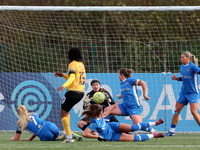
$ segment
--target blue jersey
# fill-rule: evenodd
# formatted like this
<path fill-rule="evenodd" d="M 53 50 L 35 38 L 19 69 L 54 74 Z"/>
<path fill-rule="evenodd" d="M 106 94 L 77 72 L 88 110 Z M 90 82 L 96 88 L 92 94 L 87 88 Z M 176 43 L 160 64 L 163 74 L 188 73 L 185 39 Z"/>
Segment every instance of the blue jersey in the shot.
<path fill-rule="evenodd" d="M 136 107 L 140 106 L 140 103 L 137 92 L 137 85 L 139 85 L 141 81 L 142 80 L 138 79 L 130 77 L 130 78 L 125 79 L 125 80 L 120 83 L 120 92 L 122 96 L 123 101 L 123 105 L 126 106 L 138 106 Z"/>
<path fill-rule="evenodd" d="M 187 94 L 190 93 L 194 93 L 192 92 L 198 93 L 198 87 L 197 83 L 198 85 L 197 73 L 199 73 L 200 72 L 200 68 L 193 63 L 191 62 L 187 65 L 182 64 L 180 67 L 181 76 L 180 81 L 183 81 L 182 86 L 181 93 Z"/>
<path fill-rule="evenodd" d="M 91 121 L 89 126 L 87 127 L 92 131 L 96 130 L 102 138 L 109 140 L 112 140 L 112 136 L 114 132 L 112 128 L 111 127 L 109 122 L 106 123 L 104 119 L 101 117 L 102 118 L 98 119 L 95 118 Z"/>
<path fill-rule="evenodd" d="M 46 122 L 46 121 L 41 120 L 37 114 L 35 113 L 33 113 L 29 116 L 30 120 L 29 122 L 28 120 L 28 126 L 27 124 L 26 130 L 27 130 L 37 136 L 41 135 L 43 132 L 45 132 L 45 131 L 43 131 L 47 129 L 43 128 Z M 18 131 L 18 128 L 17 129 Z"/>

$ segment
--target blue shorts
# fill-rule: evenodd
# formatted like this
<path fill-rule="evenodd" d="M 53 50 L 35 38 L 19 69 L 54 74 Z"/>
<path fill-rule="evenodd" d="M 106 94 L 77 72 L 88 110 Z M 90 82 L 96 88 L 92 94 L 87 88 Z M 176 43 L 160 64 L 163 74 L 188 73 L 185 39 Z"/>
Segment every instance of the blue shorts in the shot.
<path fill-rule="evenodd" d="M 184 105 L 187 105 L 188 103 L 192 104 L 190 103 L 197 103 L 198 105 L 199 94 L 197 93 L 192 93 L 186 94 L 180 93 L 179 96 L 178 100 L 176 101 Z"/>
<path fill-rule="evenodd" d="M 116 122 L 107 122 L 110 124 L 110 128 L 111 127 L 113 131 L 111 139 L 108 141 L 119 141 L 119 140 L 121 136 L 121 134 L 119 130 L 120 123 Z"/>
<path fill-rule="evenodd" d="M 136 106 L 130 106 L 126 107 L 122 104 L 117 105 L 119 106 L 119 110 L 120 109 L 123 116 L 130 116 L 131 117 L 133 115 L 141 115 L 141 112 L 140 107 Z"/>
<path fill-rule="evenodd" d="M 43 130 L 41 134 L 37 136 L 39 137 L 41 141 L 53 141 L 58 137 L 60 133 L 59 134 L 59 130 L 58 128 L 54 123 L 50 122 L 47 121 L 45 125 L 42 129 Z"/>

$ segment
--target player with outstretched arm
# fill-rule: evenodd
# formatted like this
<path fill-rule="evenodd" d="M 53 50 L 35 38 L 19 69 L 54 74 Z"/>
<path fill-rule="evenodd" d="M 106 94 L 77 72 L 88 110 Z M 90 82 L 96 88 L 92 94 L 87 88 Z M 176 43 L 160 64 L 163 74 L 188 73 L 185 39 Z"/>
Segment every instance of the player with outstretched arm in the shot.
<path fill-rule="evenodd" d="M 98 138 L 100 134 L 100 136 L 109 141 L 144 141 L 148 140 L 152 138 L 161 138 L 165 136 L 161 133 L 145 134 L 141 134 L 137 135 L 127 134 L 127 132 L 136 131 L 141 129 L 144 130 L 149 127 L 161 124 L 164 122 L 161 118 L 155 122 L 141 123 L 134 125 L 125 124 L 116 122 L 106 122 L 104 118 L 108 115 L 109 115 L 112 110 L 116 108 L 120 101 L 117 102 L 117 103 L 111 106 L 109 110 L 103 113 L 103 110 L 101 105 L 93 104 L 89 105 L 87 109 L 81 114 L 86 118 L 86 122 L 90 122 L 90 125 L 84 130 L 82 134 L 84 137 L 91 138 Z M 93 131 L 97 130 L 98 134 Z"/>
<path fill-rule="evenodd" d="M 118 72 L 118 77 L 121 82 L 120 85 L 120 91 L 121 93 L 116 96 L 120 99 L 122 98 L 123 99 L 123 103 L 116 106 L 117 107 L 113 110 L 112 110 L 110 114 L 121 116 L 130 116 L 134 125 L 138 123 L 142 122 L 142 119 L 140 107 L 140 103 L 137 92 L 137 86 L 142 86 L 143 92 L 143 96 L 147 101 L 151 99 L 147 96 L 147 92 L 148 90 L 147 85 L 145 81 L 135 78 L 131 77 L 131 73 L 133 73 L 133 70 L 126 68 L 120 68 Z M 152 133 L 155 132 L 155 131 L 156 130 L 151 127 L 147 128 L 144 130 Z M 105 108 L 105 112 L 109 110 L 111 106 Z"/>
<path fill-rule="evenodd" d="M 84 64 L 81 62 L 82 58 L 81 51 L 77 48 L 71 48 L 69 51 L 68 56 L 70 63 L 68 67 L 68 70 L 67 75 L 64 74 L 60 72 L 56 72 L 55 75 L 56 78 L 58 76 L 67 79 L 67 80 L 62 86 L 57 89 L 58 92 L 63 90 L 63 89 L 67 88 L 67 92 L 66 92 L 61 105 L 61 120 L 65 131 L 67 136 L 66 140 L 63 141 L 66 143 L 70 142 L 74 142 L 74 141 L 70 127 L 70 116 L 69 112 L 72 108 L 75 105 L 83 98 L 85 89 L 86 74 Z"/>

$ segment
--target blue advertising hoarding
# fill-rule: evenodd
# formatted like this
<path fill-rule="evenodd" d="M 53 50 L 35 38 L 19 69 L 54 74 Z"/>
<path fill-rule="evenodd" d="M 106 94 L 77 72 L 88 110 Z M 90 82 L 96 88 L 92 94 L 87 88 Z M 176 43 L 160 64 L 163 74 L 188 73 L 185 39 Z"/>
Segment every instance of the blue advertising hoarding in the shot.
<path fill-rule="evenodd" d="M 18 106 L 22 104 L 26 106 L 30 112 L 35 112 L 39 115 L 41 119 L 53 122 L 57 125 L 60 130 L 63 130 L 60 115 L 60 107 L 62 99 L 66 91 L 57 92 L 57 88 L 67 81 L 63 78 L 55 78 L 53 73 L 0 73 L 0 130 L 15 130 L 18 116 L 16 110 Z M 171 73 L 134 73 L 133 76 L 137 78 L 141 79 L 147 82 L 148 88 L 148 96 L 152 98 L 148 101 L 144 100 L 142 93 L 142 86 L 137 86 L 139 99 L 141 104 L 141 108 L 142 112 L 143 122 L 154 121 L 160 118 L 164 119 L 165 123 L 157 127 L 156 126 L 156 130 L 163 131 L 170 129 L 171 120 L 173 113 L 175 109 L 175 105 L 177 98 L 178 98 L 182 83 L 180 82 L 171 80 Z M 113 97 L 115 101 L 119 101 L 116 95 L 120 93 L 119 86 L 120 82 L 117 73 L 87 73 L 86 88 L 85 94 L 92 90 L 90 84 L 91 80 L 95 78 L 99 79 L 101 82 L 101 87 L 107 89 Z M 179 131 L 198 131 L 199 128 L 193 117 L 190 112 L 190 107 L 185 107 L 180 115 L 180 120 L 176 130 Z M 82 99 L 78 104 L 74 106 L 70 113 L 71 117 L 70 124 L 72 131 L 78 131 L 80 130 L 77 126 L 78 121 L 81 119 L 81 114 L 83 111 L 82 105 L 83 105 Z M 133 124 L 129 116 L 117 116 L 118 120 L 123 123 Z M 175 74 L 178 76 L 180 74 Z"/>

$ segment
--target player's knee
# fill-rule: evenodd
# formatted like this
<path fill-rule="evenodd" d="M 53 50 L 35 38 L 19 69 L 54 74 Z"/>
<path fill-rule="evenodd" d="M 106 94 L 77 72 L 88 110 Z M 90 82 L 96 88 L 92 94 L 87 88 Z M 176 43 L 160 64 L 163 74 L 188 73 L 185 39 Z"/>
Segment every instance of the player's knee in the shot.
<path fill-rule="evenodd" d="M 181 110 L 176 108 L 175 107 L 174 115 L 179 115 Z"/>
<path fill-rule="evenodd" d="M 197 116 L 198 114 L 197 110 L 191 110 L 191 114 L 194 116 Z"/>

